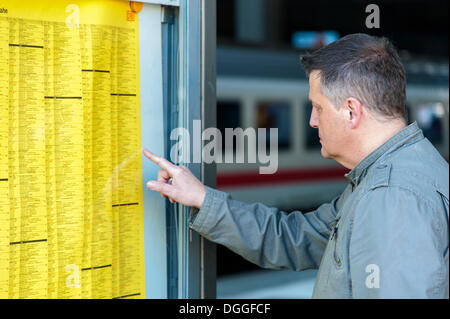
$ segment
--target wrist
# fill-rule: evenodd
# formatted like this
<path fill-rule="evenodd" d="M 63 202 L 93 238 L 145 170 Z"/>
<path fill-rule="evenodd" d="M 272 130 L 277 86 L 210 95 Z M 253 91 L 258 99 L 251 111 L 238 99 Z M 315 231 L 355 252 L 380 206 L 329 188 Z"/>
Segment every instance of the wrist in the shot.
<path fill-rule="evenodd" d="M 202 206 L 204 202 L 206 195 L 206 189 L 204 185 L 202 185 L 202 186 L 198 200 L 198 202 L 196 206 L 196 208 L 201 209 Z"/>

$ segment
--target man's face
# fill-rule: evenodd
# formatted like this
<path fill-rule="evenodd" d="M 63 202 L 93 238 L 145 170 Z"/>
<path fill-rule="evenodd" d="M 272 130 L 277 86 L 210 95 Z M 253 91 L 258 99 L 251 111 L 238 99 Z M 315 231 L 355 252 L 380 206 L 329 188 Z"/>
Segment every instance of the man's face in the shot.
<path fill-rule="evenodd" d="M 341 108 L 337 109 L 326 96 L 321 93 L 320 84 L 320 76 L 319 71 L 314 71 L 310 73 L 309 82 L 310 87 L 309 98 L 313 107 L 309 123 L 311 127 L 318 129 L 318 133 L 322 147 L 321 149 L 321 153 L 323 157 L 337 160 L 345 149 L 345 144 L 347 139 L 345 135 L 345 126 L 344 119 Z"/>

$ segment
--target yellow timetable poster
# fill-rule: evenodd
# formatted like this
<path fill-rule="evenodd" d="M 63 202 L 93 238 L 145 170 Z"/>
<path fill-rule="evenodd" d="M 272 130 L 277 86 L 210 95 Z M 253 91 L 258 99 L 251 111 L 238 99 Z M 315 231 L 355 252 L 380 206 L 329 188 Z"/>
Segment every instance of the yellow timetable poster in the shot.
<path fill-rule="evenodd" d="M 143 242 L 142 177 L 141 157 L 138 34 L 138 15 L 131 10 L 129 1 L 24 0 L 10 1 L 0 0 L 0 284 L 0 298 L 145 298 Z"/>

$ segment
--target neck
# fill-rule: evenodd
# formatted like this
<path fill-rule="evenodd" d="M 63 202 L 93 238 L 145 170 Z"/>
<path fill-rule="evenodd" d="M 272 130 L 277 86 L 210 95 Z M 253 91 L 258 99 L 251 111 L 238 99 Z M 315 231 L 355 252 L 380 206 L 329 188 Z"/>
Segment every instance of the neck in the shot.
<path fill-rule="evenodd" d="M 351 149 L 349 158 L 338 162 L 347 168 L 352 169 L 366 157 L 400 131 L 406 126 L 405 122 L 401 120 L 391 120 L 388 122 L 373 121 L 370 125 L 365 125 L 363 131 L 361 126 L 360 131 L 355 134 L 353 141 L 350 145 Z"/>

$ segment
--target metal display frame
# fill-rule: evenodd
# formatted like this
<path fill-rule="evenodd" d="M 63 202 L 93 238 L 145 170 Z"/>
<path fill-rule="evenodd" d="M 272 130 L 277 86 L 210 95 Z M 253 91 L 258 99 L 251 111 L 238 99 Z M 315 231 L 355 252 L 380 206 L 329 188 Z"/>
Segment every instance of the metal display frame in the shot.
<path fill-rule="evenodd" d="M 181 0 L 180 5 L 179 17 L 180 33 L 179 37 L 180 43 L 180 65 L 186 66 L 180 69 L 180 86 L 179 90 L 185 99 L 180 98 L 179 113 L 179 122 L 181 126 L 187 129 L 191 137 L 201 140 L 201 136 L 196 136 L 194 130 L 194 120 L 200 120 L 202 124 L 202 129 L 216 126 L 216 10 L 216 0 Z M 179 298 L 216 298 L 216 252 L 215 245 L 188 228 L 189 207 L 177 207 L 180 218 L 180 242 L 182 249 L 180 256 Z M 215 164 L 194 163 L 189 159 L 188 167 L 194 175 L 207 185 L 213 187 L 215 186 Z"/>
<path fill-rule="evenodd" d="M 179 6 L 180 4 L 180 0 L 142 0 L 137 2 L 141 2 L 151 4 L 157 4 L 169 6 Z"/>
<path fill-rule="evenodd" d="M 165 131 L 164 141 L 166 158 L 169 158 L 170 150 L 174 142 L 169 139 L 170 133 L 176 127 L 186 128 L 192 138 L 201 141 L 201 137 L 194 134 L 193 120 L 200 120 L 202 124 L 202 132 L 206 127 L 216 127 L 216 0 L 179 0 L 179 6 L 175 5 L 175 1 L 162 1 L 171 3 L 170 7 L 161 5 L 162 41 L 163 99 Z M 216 298 L 216 246 L 188 228 L 188 223 L 190 207 L 170 203 L 166 198 L 167 279 L 167 298 Z M 215 187 L 216 169 L 215 164 L 193 163 L 191 159 L 185 159 L 187 166 L 195 176 L 208 186 Z M 144 1 L 154 3 L 162 3 L 159 1 Z"/>

